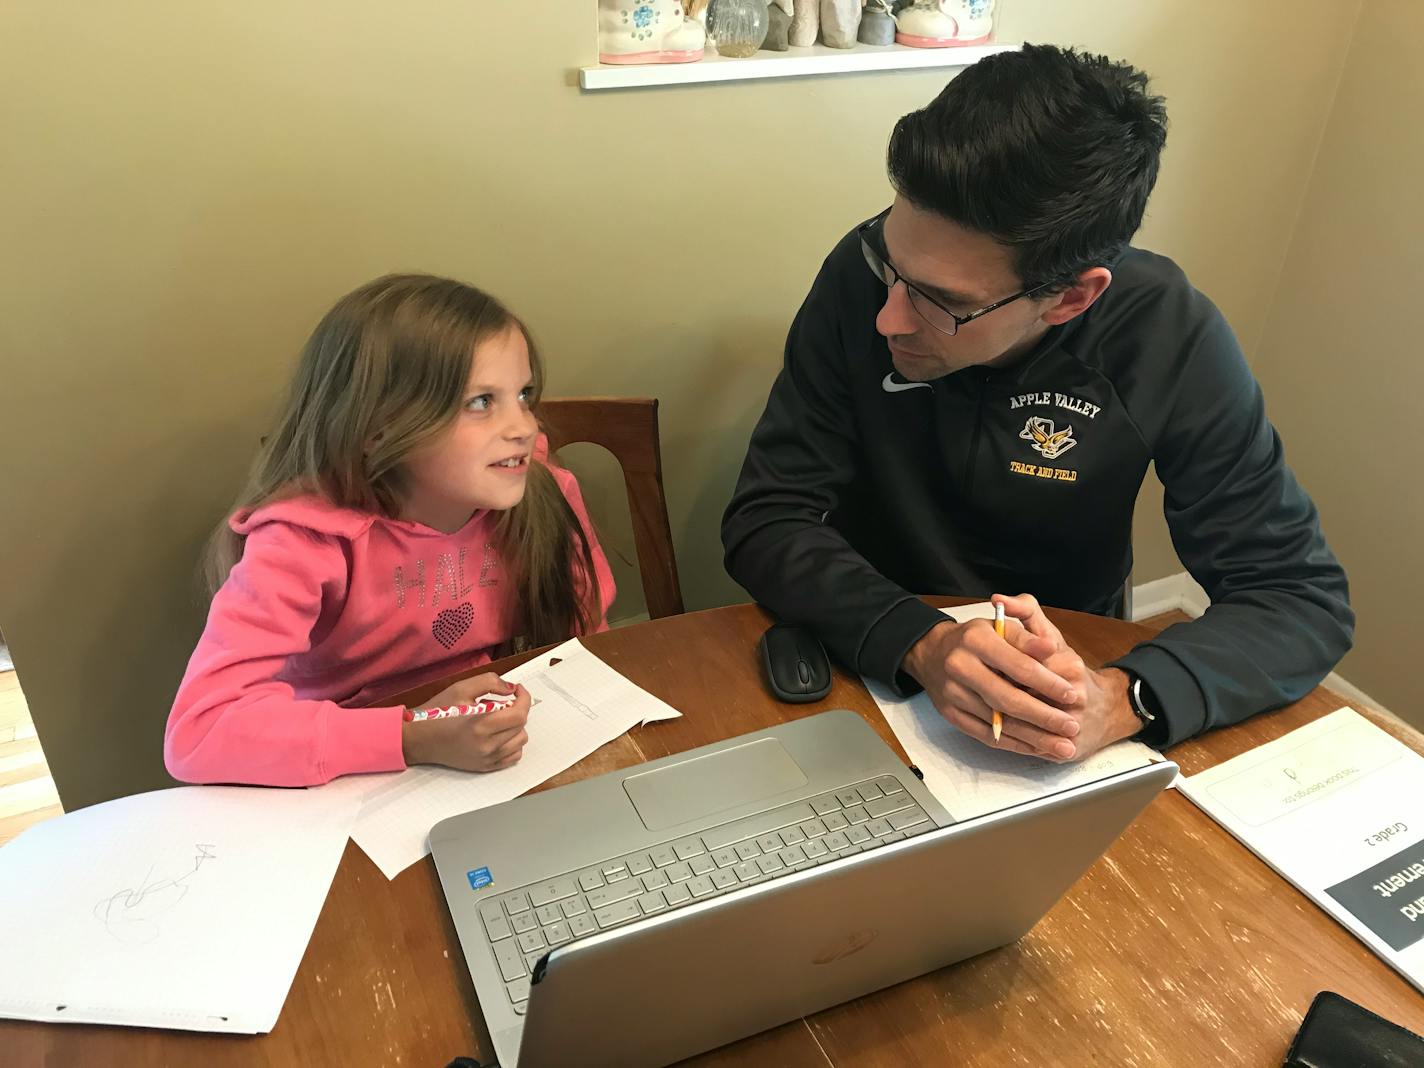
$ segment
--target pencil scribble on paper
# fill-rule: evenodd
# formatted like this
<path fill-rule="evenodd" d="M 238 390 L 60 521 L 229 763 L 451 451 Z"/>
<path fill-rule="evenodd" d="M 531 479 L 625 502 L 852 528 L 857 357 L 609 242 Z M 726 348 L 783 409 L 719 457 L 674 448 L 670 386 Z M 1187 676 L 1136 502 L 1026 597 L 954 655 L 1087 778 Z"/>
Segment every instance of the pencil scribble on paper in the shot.
<path fill-rule="evenodd" d="M 191 868 L 173 877 L 154 879 L 156 865 L 150 867 L 142 882 L 136 887 L 122 889 L 95 904 L 94 915 L 117 940 L 133 944 L 149 944 L 161 935 L 159 919 L 183 900 L 190 888 L 190 881 L 207 861 L 216 859 L 215 846 L 211 844 L 196 844 Z"/>

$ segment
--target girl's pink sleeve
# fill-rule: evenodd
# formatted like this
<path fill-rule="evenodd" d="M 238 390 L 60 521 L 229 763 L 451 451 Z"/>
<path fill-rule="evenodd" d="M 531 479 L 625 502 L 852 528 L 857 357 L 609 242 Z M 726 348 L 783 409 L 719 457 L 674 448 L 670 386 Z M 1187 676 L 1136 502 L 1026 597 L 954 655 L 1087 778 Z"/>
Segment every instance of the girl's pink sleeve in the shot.
<path fill-rule="evenodd" d="M 320 784 L 342 774 L 398 770 L 405 767 L 401 743 L 403 707 L 345 708 L 331 701 L 298 699 L 292 686 L 278 677 L 290 658 L 308 653 L 324 600 L 344 596 L 348 576 L 345 555 L 338 539 L 276 522 L 259 527 L 248 536 L 243 556 L 213 600 L 206 626 L 192 657 L 167 722 L 164 744 L 165 763 L 171 775 L 185 782 L 302 786 Z"/>

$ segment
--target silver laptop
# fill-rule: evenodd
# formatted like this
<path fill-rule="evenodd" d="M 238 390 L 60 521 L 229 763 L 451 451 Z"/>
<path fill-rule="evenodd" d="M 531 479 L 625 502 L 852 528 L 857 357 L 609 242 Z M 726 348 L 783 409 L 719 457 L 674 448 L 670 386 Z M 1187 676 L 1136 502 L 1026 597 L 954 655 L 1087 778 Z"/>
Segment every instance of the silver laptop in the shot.
<path fill-rule="evenodd" d="M 1170 761 L 1135 770 L 957 824 L 866 722 L 852 711 L 832 711 L 445 820 L 429 833 L 434 860 L 487 1026 L 502 1068 L 609 1065 L 621 1068 L 669 1063 L 1012 942 L 1027 932 L 1176 774 Z"/>

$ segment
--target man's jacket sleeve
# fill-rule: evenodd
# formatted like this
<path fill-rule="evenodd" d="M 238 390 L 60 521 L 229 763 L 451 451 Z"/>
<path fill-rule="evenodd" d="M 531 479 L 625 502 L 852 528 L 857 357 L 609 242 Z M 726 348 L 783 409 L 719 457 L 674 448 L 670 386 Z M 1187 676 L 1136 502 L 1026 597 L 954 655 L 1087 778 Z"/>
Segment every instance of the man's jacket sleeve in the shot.
<path fill-rule="evenodd" d="M 1212 307 L 1196 333 L 1173 387 L 1143 402 L 1160 403 L 1165 414 L 1154 448 L 1154 461 L 1165 490 L 1165 515 L 1178 556 L 1210 596 L 1211 605 L 1201 618 L 1171 627 L 1115 662 L 1143 677 L 1167 721 L 1146 736 L 1163 746 L 1299 699 L 1319 683 L 1351 646 L 1354 626 L 1345 573 L 1323 537 L 1316 508 L 1285 463 L 1281 440 L 1266 416 L 1263 396 L 1225 319 Z"/>
<path fill-rule="evenodd" d="M 851 478 L 860 455 L 855 407 L 849 393 L 848 357 L 832 270 L 824 267 L 788 333 L 783 367 L 772 388 L 765 411 L 754 431 L 733 498 L 724 514 L 722 532 L 727 571 L 758 601 L 781 620 L 809 626 L 841 664 L 905 692 L 918 686 L 898 669 L 909 647 L 945 616 L 883 576 L 826 521 Z"/>

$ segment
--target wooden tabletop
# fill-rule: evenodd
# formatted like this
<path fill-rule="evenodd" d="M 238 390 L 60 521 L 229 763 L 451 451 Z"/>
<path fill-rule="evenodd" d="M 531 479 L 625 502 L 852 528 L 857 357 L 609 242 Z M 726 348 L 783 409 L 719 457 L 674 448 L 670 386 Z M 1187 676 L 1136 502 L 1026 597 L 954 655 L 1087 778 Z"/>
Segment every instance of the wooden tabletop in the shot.
<path fill-rule="evenodd" d="M 1315 992 L 1330 988 L 1417 1032 L 1424 1032 L 1424 998 L 1343 929 L 1174 790 L 1162 794 L 1022 941 L 695 1058 L 687 1064 L 799 1067 L 936 1065 L 1278 1065 Z M 493 1054 L 429 857 L 390 881 L 350 842 L 275 1030 L 266 1036 L 236 1037 L 137 1029 L 0 1021 L 0 1063 L 62 1068 L 84 1066 L 368 1065 L 443 1066 L 461 1055 L 492 1061 Z M 585 644 L 617 670 L 685 714 L 619 737 L 546 785 L 557 785 L 833 708 L 857 710 L 903 758 L 904 752 L 862 686 L 840 671 L 826 700 L 797 707 L 778 703 L 762 688 L 753 655 L 768 618 L 755 606 L 738 606 L 674 617 L 593 636 Z M 1307 723 L 1345 703 L 1319 688 L 1295 705 L 1173 748 L 1169 754 L 1190 775 Z M 1140 626 L 1071 612 L 1049 611 L 1071 644 L 1093 665 L 1120 654 L 1149 634 Z M 1386 729 L 1424 753 L 1419 734 L 1377 717 Z"/>

